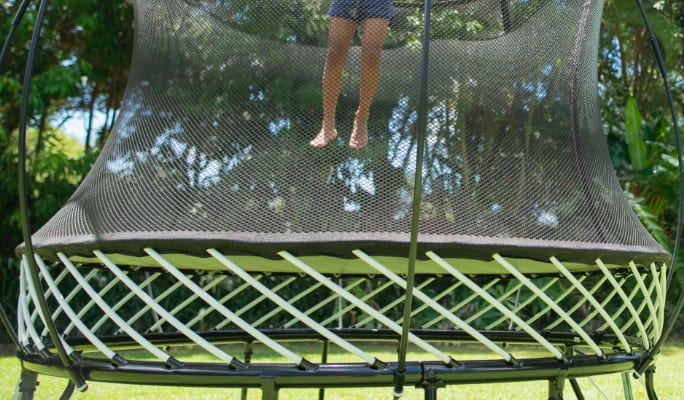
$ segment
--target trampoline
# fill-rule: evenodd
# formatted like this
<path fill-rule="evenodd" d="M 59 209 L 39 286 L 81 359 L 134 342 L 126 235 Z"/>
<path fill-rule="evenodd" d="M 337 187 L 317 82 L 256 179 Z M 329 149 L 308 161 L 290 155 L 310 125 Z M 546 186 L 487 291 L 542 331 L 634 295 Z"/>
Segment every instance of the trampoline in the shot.
<path fill-rule="evenodd" d="M 63 398 L 87 387 L 87 381 L 231 388 L 261 389 L 263 399 L 277 399 L 280 389 L 308 387 L 324 389 L 339 387 L 388 387 L 388 396 L 400 397 L 405 386 L 424 388 L 426 399 L 436 398 L 440 388 L 455 384 L 548 380 L 548 399 L 561 399 L 568 383 L 578 398 L 583 398 L 579 377 L 622 373 L 626 398 L 631 398 L 630 373 L 645 375 L 649 398 L 656 399 L 652 378 L 655 355 L 672 327 L 665 310 L 673 257 L 652 239 L 628 205 L 611 165 L 599 115 L 597 75 L 598 40 L 603 2 L 599 0 L 470 1 L 397 1 L 382 51 L 380 77 L 370 113 L 368 146 L 357 150 L 347 145 L 359 97 L 362 30 L 352 39 L 337 107 L 338 137 L 320 149 L 308 144 L 321 127 L 321 77 L 328 50 L 329 0 L 266 1 L 135 0 L 135 49 L 127 90 L 115 127 L 91 171 L 64 207 L 33 234 L 28 227 L 18 253 L 22 259 L 16 340 L 23 371 L 15 397 L 31 399 L 38 373 L 68 378 Z M 467 359 L 452 343 L 470 343 L 491 356 L 483 359 Z M 397 346 L 396 358 L 380 357 L 372 351 L 379 342 Z M 321 347 L 315 358 L 301 350 L 301 342 Z M 267 352 L 278 361 L 262 362 L 259 352 Z"/>

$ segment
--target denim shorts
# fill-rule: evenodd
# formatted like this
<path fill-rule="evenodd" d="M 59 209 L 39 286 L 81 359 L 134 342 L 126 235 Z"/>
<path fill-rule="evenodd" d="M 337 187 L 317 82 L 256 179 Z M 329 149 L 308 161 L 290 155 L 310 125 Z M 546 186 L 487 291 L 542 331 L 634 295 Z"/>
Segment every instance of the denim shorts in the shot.
<path fill-rule="evenodd" d="M 392 0 L 333 0 L 329 10 L 330 17 L 339 17 L 353 20 L 357 22 L 361 22 L 370 18 L 377 18 L 392 19 L 394 15 L 394 5 Z"/>

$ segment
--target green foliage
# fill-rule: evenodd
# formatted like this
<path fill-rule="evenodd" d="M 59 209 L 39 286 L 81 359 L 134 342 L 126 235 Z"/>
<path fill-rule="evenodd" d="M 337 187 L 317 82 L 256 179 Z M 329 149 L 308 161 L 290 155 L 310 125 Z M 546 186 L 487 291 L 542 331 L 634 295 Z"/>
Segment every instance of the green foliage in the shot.
<path fill-rule="evenodd" d="M 630 97 L 625 108 L 625 115 L 626 119 L 625 128 L 625 135 L 632 167 L 634 171 L 645 169 L 647 161 L 646 146 L 640 136 L 642 117 L 637 108 L 636 99 Z"/>

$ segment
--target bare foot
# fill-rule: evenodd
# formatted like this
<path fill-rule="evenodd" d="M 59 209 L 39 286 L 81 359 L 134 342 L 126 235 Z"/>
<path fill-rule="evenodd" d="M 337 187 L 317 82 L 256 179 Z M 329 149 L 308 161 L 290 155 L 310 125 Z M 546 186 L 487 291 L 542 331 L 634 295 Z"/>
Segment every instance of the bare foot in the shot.
<path fill-rule="evenodd" d="M 337 137 L 337 133 L 336 129 L 326 129 L 325 127 L 320 130 L 317 136 L 313 139 L 309 143 L 312 147 L 321 148 L 326 146 L 329 142 Z"/>
<path fill-rule="evenodd" d="M 368 143 L 368 137 L 367 120 L 362 118 L 357 115 L 349 142 L 349 146 L 354 149 L 361 149 L 365 147 Z"/>

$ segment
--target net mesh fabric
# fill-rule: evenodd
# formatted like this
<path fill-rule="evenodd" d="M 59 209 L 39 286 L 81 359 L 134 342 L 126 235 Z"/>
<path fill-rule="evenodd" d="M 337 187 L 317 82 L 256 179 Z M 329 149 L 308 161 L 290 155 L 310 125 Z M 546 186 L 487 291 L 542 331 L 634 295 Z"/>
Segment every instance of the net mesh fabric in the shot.
<path fill-rule="evenodd" d="M 135 49 L 128 88 L 115 128 L 90 174 L 62 210 L 33 236 L 37 250 L 74 246 L 80 249 L 104 248 L 113 251 L 134 251 L 149 243 L 167 243 L 176 250 L 219 243 L 225 251 L 244 249 L 245 243 L 262 246 L 297 244 L 307 253 L 324 253 L 345 242 L 380 251 L 392 243 L 401 247 L 409 241 L 420 91 L 424 6 L 419 2 L 397 2 L 382 53 L 380 78 L 369 117 L 369 146 L 360 150 L 349 149 L 348 142 L 359 97 L 362 28 L 352 39 L 337 108 L 337 137 L 321 150 L 308 145 L 321 127 L 321 78 L 328 48 L 329 0 L 136 1 Z M 534 252 L 550 248 L 583 251 L 589 248 L 609 253 L 646 254 L 661 258 L 665 253 L 645 231 L 626 202 L 610 163 L 598 111 L 596 61 L 602 1 L 552 0 L 502 2 L 498 0 L 436 1 L 432 10 L 428 69 L 426 146 L 419 242 L 457 249 L 502 245 Z"/>

